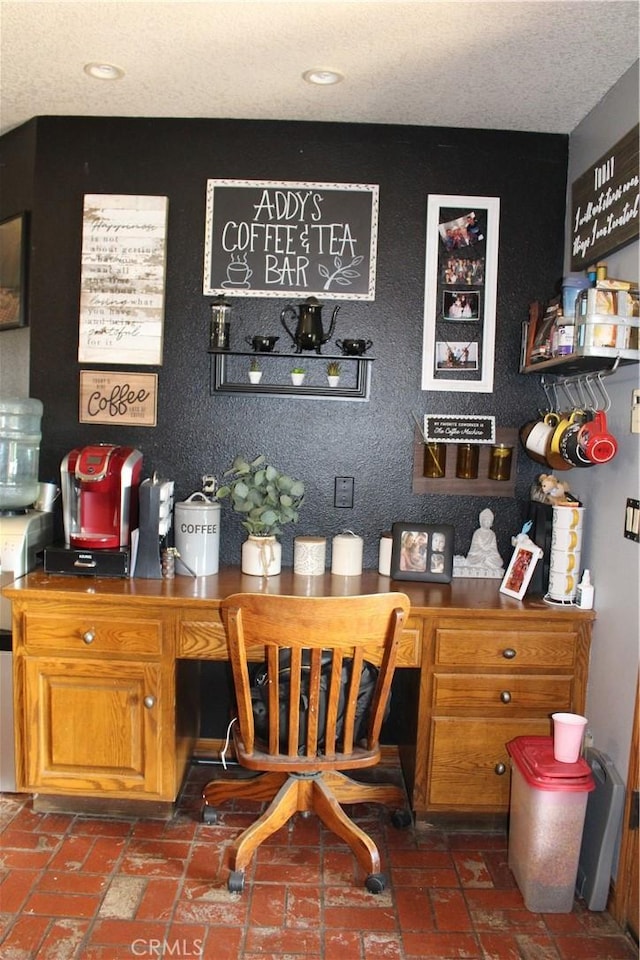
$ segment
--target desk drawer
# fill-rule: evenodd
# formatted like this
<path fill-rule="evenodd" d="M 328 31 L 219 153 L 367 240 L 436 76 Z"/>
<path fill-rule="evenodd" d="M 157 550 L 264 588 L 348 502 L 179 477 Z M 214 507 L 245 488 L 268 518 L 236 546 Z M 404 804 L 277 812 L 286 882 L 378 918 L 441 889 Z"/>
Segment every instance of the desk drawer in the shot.
<path fill-rule="evenodd" d="M 72 653 L 76 656 L 87 655 L 94 657 L 104 654 L 116 653 L 120 656 L 159 656 L 162 651 L 162 626 L 161 621 L 130 618 L 126 620 L 83 613 L 72 616 L 61 616 L 45 615 L 27 611 L 25 618 L 25 631 L 27 652 Z"/>
<path fill-rule="evenodd" d="M 496 811 L 508 809 L 510 784 L 510 760 L 505 744 L 519 735 L 550 735 L 550 719 L 507 721 L 457 718 L 453 719 L 436 719 L 433 723 L 431 743 L 431 770 L 427 785 L 427 804 L 429 809 L 473 811 L 491 810 Z"/>
<path fill-rule="evenodd" d="M 571 676 L 543 676 L 493 675 L 435 674 L 433 692 L 434 713 L 441 715 L 508 717 L 531 714 L 537 716 L 560 710 L 569 711 L 571 707 L 573 681 Z"/>
<path fill-rule="evenodd" d="M 228 659 L 226 636 L 224 626 L 219 612 L 215 610 L 209 620 L 185 620 L 180 623 L 178 637 L 177 654 L 179 658 L 222 660 Z M 409 617 L 401 637 L 397 661 L 399 667 L 419 666 L 421 661 L 422 619 Z M 264 657 L 262 648 L 256 648 L 255 655 L 250 655 L 250 659 L 262 660 Z M 376 657 L 371 655 L 371 660 L 376 661 Z"/>
<path fill-rule="evenodd" d="M 497 625 L 488 630 L 479 626 L 466 629 L 450 629 L 441 627 L 436 630 L 435 663 L 442 666 L 479 667 L 491 669 L 503 667 L 517 670 L 530 667 L 546 669 L 572 669 L 575 663 L 576 651 L 576 634 L 568 630 L 503 630 Z"/>

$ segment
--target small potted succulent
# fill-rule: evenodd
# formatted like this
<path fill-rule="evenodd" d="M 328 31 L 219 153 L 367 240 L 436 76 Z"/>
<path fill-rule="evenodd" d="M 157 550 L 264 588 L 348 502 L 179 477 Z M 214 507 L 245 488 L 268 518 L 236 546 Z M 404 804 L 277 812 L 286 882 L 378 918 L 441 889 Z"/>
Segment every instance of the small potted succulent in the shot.
<path fill-rule="evenodd" d="M 249 379 L 252 384 L 256 384 L 260 383 L 262 377 L 262 373 L 259 362 L 258 358 L 251 358 L 250 362 L 249 373 Z"/>
<path fill-rule="evenodd" d="M 291 371 L 291 380 L 294 385 L 299 386 L 303 383 L 305 378 L 306 372 L 304 368 L 299 366 L 295 366 Z"/>
<path fill-rule="evenodd" d="M 340 378 L 341 366 L 340 362 L 336 360 L 332 360 L 327 363 L 326 370 L 328 380 L 330 387 L 337 387 Z"/>

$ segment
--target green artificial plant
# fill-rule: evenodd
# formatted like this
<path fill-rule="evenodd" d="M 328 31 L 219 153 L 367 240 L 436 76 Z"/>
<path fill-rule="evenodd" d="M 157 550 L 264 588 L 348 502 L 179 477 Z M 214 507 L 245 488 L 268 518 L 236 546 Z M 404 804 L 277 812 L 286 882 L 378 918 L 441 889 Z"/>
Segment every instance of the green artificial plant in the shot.
<path fill-rule="evenodd" d="M 243 516 L 242 525 L 252 536 L 274 536 L 281 533 L 284 525 L 298 520 L 298 511 L 303 502 L 305 489 L 303 482 L 289 477 L 267 463 L 264 454 L 250 462 L 240 455 L 234 459 L 232 466 L 223 473 L 223 482 L 215 494 L 218 500 L 229 498 L 232 509 Z"/>

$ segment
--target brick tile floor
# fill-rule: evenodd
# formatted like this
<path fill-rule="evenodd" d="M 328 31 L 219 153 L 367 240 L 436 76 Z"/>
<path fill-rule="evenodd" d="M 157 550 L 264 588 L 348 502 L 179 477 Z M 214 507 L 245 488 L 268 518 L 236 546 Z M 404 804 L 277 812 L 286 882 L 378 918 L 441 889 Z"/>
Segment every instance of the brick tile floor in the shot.
<path fill-rule="evenodd" d="M 639 951 L 606 912 L 591 912 L 578 900 L 570 914 L 536 914 L 527 910 L 507 864 L 506 834 L 447 832 L 422 826 L 397 831 L 378 808 L 357 808 L 358 823 L 376 838 L 390 883 L 380 896 L 367 893 L 360 870 L 348 849 L 313 818 L 297 818 L 257 851 L 242 895 L 228 893 L 225 858 L 230 840 L 255 816 L 258 805 L 228 806 L 215 826 L 200 820 L 200 788 L 212 775 L 211 767 L 193 766 L 172 821 L 114 819 L 33 812 L 30 796 L 0 793 L 0 957 L 4 960 L 186 960 L 442 960 L 634 960 Z"/>

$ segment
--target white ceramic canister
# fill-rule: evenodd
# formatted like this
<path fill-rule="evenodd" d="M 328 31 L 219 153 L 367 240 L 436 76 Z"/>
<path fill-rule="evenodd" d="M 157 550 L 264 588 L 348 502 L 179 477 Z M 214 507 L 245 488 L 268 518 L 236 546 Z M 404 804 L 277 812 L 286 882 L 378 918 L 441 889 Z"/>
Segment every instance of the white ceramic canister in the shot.
<path fill-rule="evenodd" d="M 176 503 L 174 507 L 174 529 L 175 545 L 179 555 L 176 559 L 176 573 L 180 575 L 210 576 L 219 572 L 219 541 L 221 505 L 208 499 L 204 493 L 196 492 L 184 501 Z"/>

